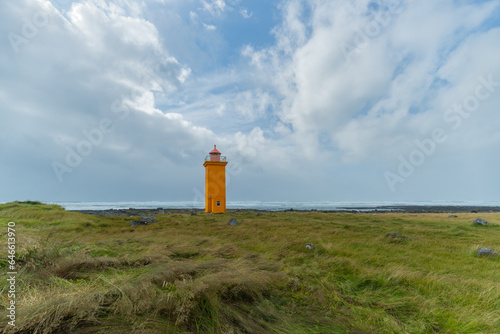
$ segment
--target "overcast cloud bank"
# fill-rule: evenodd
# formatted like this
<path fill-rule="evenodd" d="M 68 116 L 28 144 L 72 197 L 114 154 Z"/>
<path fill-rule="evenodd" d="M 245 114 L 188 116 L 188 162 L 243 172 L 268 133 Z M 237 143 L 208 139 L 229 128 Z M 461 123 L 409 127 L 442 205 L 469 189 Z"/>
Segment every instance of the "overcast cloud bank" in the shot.
<path fill-rule="evenodd" d="M 66 1 L 22 0 L 0 3 L 0 35 L 4 37 L 0 54 L 2 121 L 0 125 L 0 161 L 1 200 L 30 199 L 57 201 L 198 200 L 203 189 L 203 159 L 214 143 L 228 159 L 228 197 L 233 200 L 328 200 L 332 201 L 437 200 L 500 200 L 498 169 L 500 84 L 500 3 L 496 1 L 324 1 L 320 0 L 260 1 L 160 1 L 100 0 Z"/>

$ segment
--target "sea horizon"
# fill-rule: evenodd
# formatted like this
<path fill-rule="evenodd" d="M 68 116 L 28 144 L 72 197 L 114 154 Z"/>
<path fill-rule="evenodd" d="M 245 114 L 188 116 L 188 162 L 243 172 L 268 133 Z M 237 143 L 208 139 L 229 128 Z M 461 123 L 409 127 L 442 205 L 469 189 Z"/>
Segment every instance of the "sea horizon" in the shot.
<path fill-rule="evenodd" d="M 411 206 L 485 206 L 500 206 L 500 201 L 453 201 L 436 200 L 432 201 L 336 201 L 231 201 L 227 201 L 227 209 L 248 209 L 274 211 L 278 211 L 290 209 L 299 210 L 352 210 L 364 208 L 373 209 L 378 207 Z M 54 201 L 45 203 L 50 204 L 57 204 L 67 210 L 105 210 L 116 209 L 116 210 L 133 208 L 134 209 L 204 209 L 204 202 L 198 201 L 93 201 Z"/>

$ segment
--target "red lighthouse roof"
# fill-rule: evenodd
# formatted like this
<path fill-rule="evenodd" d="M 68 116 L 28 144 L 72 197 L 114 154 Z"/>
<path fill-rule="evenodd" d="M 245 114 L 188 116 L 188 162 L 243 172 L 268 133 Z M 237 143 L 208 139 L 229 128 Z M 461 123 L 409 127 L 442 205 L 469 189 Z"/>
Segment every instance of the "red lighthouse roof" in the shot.
<path fill-rule="evenodd" d="M 214 149 L 208 153 L 211 154 L 219 154 L 220 156 L 221 152 L 216 149 L 216 145 L 214 145 Z"/>

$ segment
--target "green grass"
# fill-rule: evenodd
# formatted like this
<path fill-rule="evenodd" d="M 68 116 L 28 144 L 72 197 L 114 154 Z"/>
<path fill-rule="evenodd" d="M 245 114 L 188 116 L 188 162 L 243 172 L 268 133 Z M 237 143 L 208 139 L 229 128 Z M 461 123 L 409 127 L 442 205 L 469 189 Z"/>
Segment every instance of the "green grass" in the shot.
<path fill-rule="evenodd" d="M 500 226 L 476 227 L 470 225 L 478 214 L 459 213 L 457 218 L 448 218 L 448 214 L 369 213 L 364 214 L 305 212 L 265 213 L 239 212 L 217 215 L 164 214 L 156 216 L 158 224 L 130 228 L 130 221 L 138 218 L 98 217 L 63 211 L 60 207 L 31 201 L 0 204 L 2 248 L 1 270 L 7 273 L 7 222 L 15 221 L 18 251 L 17 318 L 15 331 L 6 323 L 7 298 L 1 298 L 0 324 L 4 333 L 120 333 L 124 331 L 138 333 L 500 333 L 500 258 L 476 258 L 475 251 L 479 246 L 500 250 Z M 500 213 L 479 214 L 490 222 L 500 223 Z M 402 233 L 408 238 L 388 238 L 386 233 Z M 228 227 L 227 222 L 234 216 L 241 224 Z M 3 274 L 0 289 L 6 296 L 6 282 Z M 315 250 L 306 250 L 306 243 L 314 243 Z"/>

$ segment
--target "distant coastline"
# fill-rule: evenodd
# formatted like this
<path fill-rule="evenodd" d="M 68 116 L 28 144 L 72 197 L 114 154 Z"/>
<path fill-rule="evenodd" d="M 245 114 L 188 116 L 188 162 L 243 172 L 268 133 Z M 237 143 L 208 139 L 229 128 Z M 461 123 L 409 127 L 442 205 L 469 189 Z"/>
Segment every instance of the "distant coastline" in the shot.
<path fill-rule="evenodd" d="M 500 206 L 474 206 L 466 205 L 462 206 L 450 205 L 440 205 L 436 206 L 422 205 L 403 205 L 399 206 L 394 206 L 361 207 L 353 208 L 340 208 L 332 210 L 302 209 L 303 210 L 291 208 L 279 210 L 268 210 L 247 208 L 241 209 L 228 209 L 226 214 L 244 212 L 270 213 L 277 212 L 315 212 L 327 214 L 332 213 L 385 213 L 390 212 L 413 213 L 470 213 L 493 212 L 500 212 Z M 190 214 L 195 215 L 203 213 L 204 209 L 194 208 L 165 208 L 159 207 L 157 208 L 138 208 L 116 209 L 88 210 L 67 210 L 71 211 L 100 216 L 119 216 L 123 217 L 144 215 L 163 214 Z"/>
<path fill-rule="evenodd" d="M 271 202 L 257 201 L 228 201 L 227 206 L 228 210 L 278 211 L 283 211 L 292 209 L 295 211 L 313 211 L 311 210 L 334 212 L 357 211 L 363 212 L 388 211 L 423 212 L 458 212 L 477 211 L 486 212 L 493 211 L 497 212 L 500 211 L 500 202 L 447 201 L 407 202 L 404 201 L 395 202 L 349 202 L 345 201 L 341 202 L 330 202 L 326 201 L 306 202 L 278 201 Z M 119 202 L 52 202 L 47 204 L 57 204 L 69 211 L 91 211 L 141 209 L 154 210 L 158 209 L 169 210 L 185 210 L 198 211 L 204 209 L 204 203 L 201 201 L 179 201 L 175 202 L 157 201 L 141 202 L 137 201 Z"/>

